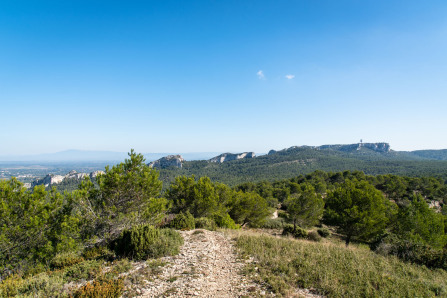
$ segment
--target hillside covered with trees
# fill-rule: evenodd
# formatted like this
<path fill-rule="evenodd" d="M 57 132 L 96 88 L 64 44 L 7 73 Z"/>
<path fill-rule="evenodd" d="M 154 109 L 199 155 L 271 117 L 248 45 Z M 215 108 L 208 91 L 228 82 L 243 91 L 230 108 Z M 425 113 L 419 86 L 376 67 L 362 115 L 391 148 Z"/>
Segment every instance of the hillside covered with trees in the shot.
<path fill-rule="evenodd" d="M 212 180 L 234 186 L 243 182 L 255 182 L 264 180 L 273 181 L 279 179 L 289 178 L 319 170 L 330 172 L 361 171 L 370 175 L 378 175 L 391 174 L 418 177 L 424 176 L 439 177 L 447 180 L 447 162 L 443 157 L 443 150 L 420 152 L 399 152 L 395 151 L 379 152 L 365 148 L 360 150 L 342 151 L 334 149 L 318 149 L 306 146 L 293 147 L 253 158 L 236 160 L 222 163 L 213 163 L 206 161 L 185 161 L 182 168 L 171 167 L 160 170 L 160 177 L 167 186 L 176 176 L 183 175 L 187 176 L 194 175 L 198 177 L 207 176 Z"/>

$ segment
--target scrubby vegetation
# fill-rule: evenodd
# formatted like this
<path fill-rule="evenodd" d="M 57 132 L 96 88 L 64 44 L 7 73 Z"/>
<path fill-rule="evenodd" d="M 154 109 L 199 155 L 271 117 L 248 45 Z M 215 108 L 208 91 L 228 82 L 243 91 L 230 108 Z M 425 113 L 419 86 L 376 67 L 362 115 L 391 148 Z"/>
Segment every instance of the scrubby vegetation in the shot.
<path fill-rule="evenodd" d="M 115 252 L 117 256 L 130 258 L 133 259 L 138 260 L 150 258 L 156 258 L 169 255 L 174 255 L 178 253 L 179 247 L 183 244 L 183 240 L 179 233 L 173 230 L 167 229 L 158 229 L 150 225 L 143 225 L 141 226 L 135 226 L 128 230 L 124 230 L 118 238 L 112 242 L 111 246 Z"/>
<path fill-rule="evenodd" d="M 195 220 L 191 213 L 188 212 L 190 211 L 186 211 L 186 213 L 181 212 L 175 216 L 169 224 L 169 227 L 179 230 L 191 230 L 195 228 Z"/>
<path fill-rule="evenodd" d="M 418 295 L 423 292 L 447 296 L 444 283 L 435 284 L 447 270 L 447 207 L 447 186 L 443 180 L 431 177 L 412 178 L 389 175 L 369 176 L 361 172 L 317 172 L 274 182 L 243 183 L 234 187 L 214 182 L 207 177 L 178 176 L 163 193 L 158 171 L 147 166 L 142 156 L 132 151 L 124 162 L 105 170 L 105 174 L 97 176 L 95 185 L 87 177 L 74 192 L 59 193 L 54 189 L 48 191 L 40 186 L 28 191 L 15 178 L 0 182 L 0 296 L 58 296 L 119 295 L 128 289 L 119 275 L 131 267 L 131 262 L 177 254 L 183 240 L 177 230 L 206 229 L 210 230 L 252 228 L 273 229 L 275 233 L 290 236 L 288 240 L 242 236 L 238 241 L 242 252 L 256 256 L 262 268 L 260 276 L 278 293 L 286 293 L 292 284 L 319 289 L 321 293 L 336 296 L 368 296 L 375 291 L 381 295 Z M 346 289 L 345 282 L 354 275 L 363 279 L 351 290 Z M 313 272 L 310 265 L 321 261 L 328 273 Z M 348 261 L 344 275 L 338 276 L 343 257 Z M 400 284 L 402 291 L 392 287 L 389 283 Z M 63 287 L 70 282 L 79 286 L 71 288 Z M 358 263 L 363 261 L 368 268 L 361 267 Z M 285 263 L 272 265 L 272 260 Z M 381 269 L 385 277 L 377 275 Z M 278 218 L 271 218 L 274 211 Z M 405 269 L 412 274 L 404 275 Z M 342 248 L 341 241 L 348 247 Z"/>

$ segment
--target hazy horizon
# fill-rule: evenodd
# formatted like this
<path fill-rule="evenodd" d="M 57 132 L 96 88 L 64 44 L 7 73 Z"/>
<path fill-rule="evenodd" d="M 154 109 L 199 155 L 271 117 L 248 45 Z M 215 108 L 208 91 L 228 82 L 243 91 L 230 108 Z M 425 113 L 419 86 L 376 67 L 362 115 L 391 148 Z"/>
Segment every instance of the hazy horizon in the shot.
<path fill-rule="evenodd" d="M 0 156 L 45 154 L 69 150 L 128 152 L 132 147 L 138 152 L 266 152 L 298 145 L 348 144 L 360 142 L 388 142 L 395 151 L 447 148 L 447 139 L 443 137 L 447 126 L 447 55 L 447 2 L 438 0 L 428 1 L 369 0 L 313 1 L 302 0 L 266 1 L 119 1 L 6 1 L 0 3 L 0 105 L 1 113 Z"/>
<path fill-rule="evenodd" d="M 90 150 L 68 149 L 61 151 L 36 154 L 8 155 L 0 155 L 0 162 L 18 162 L 27 161 L 31 162 L 48 161 L 120 161 L 127 157 L 130 150 L 126 152 L 122 151 L 100 150 Z M 256 152 L 252 150 L 228 151 L 204 152 L 206 151 L 190 152 L 142 152 L 136 151 L 146 156 L 147 161 L 152 161 L 167 155 L 175 154 L 180 154 L 187 160 L 209 159 L 218 155 L 225 153 L 232 153 L 255 152 L 256 155 L 262 155 L 266 154 L 271 150 L 280 150 L 290 148 L 289 146 L 285 148 L 272 148 L 263 152 Z M 395 150 L 391 145 L 391 150 L 398 151 L 436 150 L 447 150 L 447 148 L 437 149 L 428 148 L 412 150 Z M 319 145 L 293 145 L 296 146 L 311 146 L 334 145 L 344 145 L 342 144 L 321 144 Z M 102 154 L 109 154 L 103 157 Z"/>

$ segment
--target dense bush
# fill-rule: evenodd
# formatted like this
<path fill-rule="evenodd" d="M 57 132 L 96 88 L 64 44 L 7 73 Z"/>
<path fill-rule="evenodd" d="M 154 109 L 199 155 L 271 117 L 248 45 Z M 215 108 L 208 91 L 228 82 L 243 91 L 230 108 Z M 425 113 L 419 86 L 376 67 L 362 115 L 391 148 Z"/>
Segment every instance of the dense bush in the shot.
<path fill-rule="evenodd" d="M 394 255 L 405 261 L 422 265 L 424 265 L 430 268 L 441 268 L 447 271 L 447 252 L 446 250 L 434 248 L 427 244 L 410 240 L 411 239 L 403 239 L 393 235 L 389 235 L 382 240 L 377 247 L 374 247 L 376 252 L 383 255 Z"/>
<path fill-rule="evenodd" d="M 148 251 L 155 242 L 159 237 L 159 229 L 156 228 L 150 225 L 142 225 L 140 226 L 135 226 L 128 230 L 124 230 L 118 238 L 112 242 L 111 246 L 117 255 L 117 256 L 126 257 L 133 259 L 142 259 L 148 257 Z"/>
<path fill-rule="evenodd" d="M 11 275 L 0 283 L 0 297 L 62 297 L 64 290 L 64 279 L 60 276 L 50 276 L 46 273 L 41 273 L 34 276 L 25 279 L 15 274 Z"/>
<path fill-rule="evenodd" d="M 200 228 L 209 230 L 213 231 L 217 228 L 216 224 L 213 219 L 206 217 L 202 217 L 200 218 L 196 218 L 195 221 L 195 228 Z"/>
<path fill-rule="evenodd" d="M 313 241 L 317 242 L 321 241 L 322 238 L 317 231 L 310 231 L 309 233 L 308 231 L 307 239 Z"/>
<path fill-rule="evenodd" d="M 124 284 L 122 279 L 113 279 L 109 280 L 96 281 L 90 282 L 76 290 L 73 294 L 73 298 L 81 298 L 104 297 L 117 298 L 121 296 L 124 288 Z"/>
<path fill-rule="evenodd" d="M 84 258 L 73 252 L 68 252 L 66 253 L 62 253 L 58 254 L 52 259 L 51 263 L 51 267 L 55 269 L 62 269 L 79 263 L 85 260 L 84 259 Z"/>
<path fill-rule="evenodd" d="M 280 217 L 273 219 L 267 219 L 259 226 L 252 226 L 255 227 L 267 229 L 282 229 L 287 225 L 288 225 L 285 219 Z"/>
<path fill-rule="evenodd" d="M 23 279 L 18 275 L 14 274 L 12 275 L 11 275 L 5 279 L 0 283 L 0 297 L 16 297 L 19 292 L 19 290 L 23 283 Z"/>
<path fill-rule="evenodd" d="M 234 229 L 238 229 L 239 227 L 230 216 L 228 213 L 223 213 L 225 214 L 218 213 L 213 216 L 214 221 L 216 222 L 217 226 L 221 228 Z"/>
<path fill-rule="evenodd" d="M 307 231 L 297 226 L 295 228 L 294 226 L 289 224 L 290 225 L 286 225 L 283 230 L 282 235 L 287 236 L 292 236 L 295 238 L 307 238 L 308 234 Z"/>
<path fill-rule="evenodd" d="M 170 229 L 160 229 L 159 238 L 155 242 L 148 250 L 148 256 L 152 258 L 156 258 L 166 256 L 177 255 L 181 246 L 183 245 L 183 239 L 181 235 L 177 231 Z"/>
<path fill-rule="evenodd" d="M 46 273 L 41 273 L 25 280 L 21 286 L 19 290 L 20 294 L 27 297 L 63 297 L 64 291 L 64 279 L 60 276 L 54 275 L 50 276 Z"/>
<path fill-rule="evenodd" d="M 328 237 L 329 235 L 330 237 L 330 233 L 329 229 L 325 228 L 319 228 L 317 231 L 320 236 L 324 238 Z"/>
<path fill-rule="evenodd" d="M 125 257 L 132 259 L 142 259 L 158 257 L 175 254 L 178 253 L 178 249 L 183 244 L 183 239 L 179 233 L 170 229 L 158 229 L 150 225 L 143 225 L 141 226 L 136 226 L 131 229 L 123 231 L 119 237 L 111 244 L 112 248 L 118 256 Z"/>
<path fill-rule="evenodd" d="M 188 210 L 185 214 L 182 212 L 176 215 L 174 219 L 169 223 L 169 227 L 178 230 L 191 230 L 195 228 L 195 222 L 194 218 L 191 213 L 190 214 Z"/>
<path fill-rule="evenodd" d="M 100 274 L 102 269 L 102 265 L 100 261 L 92 260 L 88 260 L 90 261 L 85 261 L 72 266 L 65 269 L 65 274 L 64 278 L 68 281 L 88 280 L 94 278 Z"/>
<path fill-rule="evenodd" d="M 255 226 L 261 225 L 270 214 L 271 216 L 271 211 L 266 200 L 258 194 L 254 193 L 246 192 L 239 191 L 232 196 L 232 199 L 228 205 L 229 214 L 234 221 L 242 226 L 247 224 Z"/>
<path fill-rule="evenodd" d="M 114 259 L 115 255 L 114 252 L 110 251 L 106 246 L 93 246 L 85 249 L 84 250 L 83 254 L 82 254 L 85 259 L 89 260 L 94 259 L 98 259 L 100 258 L 109 260 Z"/>

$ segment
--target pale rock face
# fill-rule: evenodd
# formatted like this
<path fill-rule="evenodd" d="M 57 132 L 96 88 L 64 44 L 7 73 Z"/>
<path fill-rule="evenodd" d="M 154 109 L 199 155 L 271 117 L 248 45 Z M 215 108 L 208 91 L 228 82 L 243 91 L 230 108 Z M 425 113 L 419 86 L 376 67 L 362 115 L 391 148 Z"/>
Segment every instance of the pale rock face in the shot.
<path fill-rule="evenodd" d="M 255 153 L 253 152 L 246 152 L 237 154 L 228 153 L 224 153 L 209 160 L 210 162 L 221 163 L 230 161 L 235 160 L 243 159 L 254 158 L 255 157 Z"/>
<path fill-rule="evenodd" d="M 181 155 L 168 155 L 170 156 L 163 157 L 159 159 L 148 164 L 149 167 L 154 168 L 166 168 L 173 167 L 182 168 L 183 164 L 184 160 L 185 161 Z"/>
<path fill-rule="evenodd" d="M 435 210 L 435 211 L 439 213 L 440 211 L 441 213 L 441 207 L 440 202 L 435 200 L 431 200 L 429 204 L 429 208 L 431 208 Z"/>
<path fill-rule="evenodd" d="M 89 175 L 85 173 L 77 173 L 77 172 L 73 170 L 74 171 L 70 171 L 67 175 L 64 176 L 65 179 L 81 179 Z"/>
<path fill-rule="evenodd" d="M 97 176 L 106 173 L 103 171 L 95 171 L 89 174 L 85 173 L 79 173 L 74 170 L 72 171 L 71 171 L 67 174 L 63 176 L 61 175 L 57 175 L 49 174 L 44 177 L 45 178 L 39 179 L 37 180 L 32 183 L 29 183 L 29 187 L 26 186 L 24 187 L 31 188 L 38 185 L 43 185 L 46 187 L 53 185 L 58 184 L 62 182 L 66 179 L 73 179 L 80 180 L 88 176 L 92 178 L 98 177 Z"/>
<path fill-rule="evenodd" d="M 94 171 L 92 172 L 91 172 L 89 176 L 90 176 L 91 180 L 93 178 L 95 178 L 99 175 L 102 175 L 106 173 L 103 171 Z"/>

